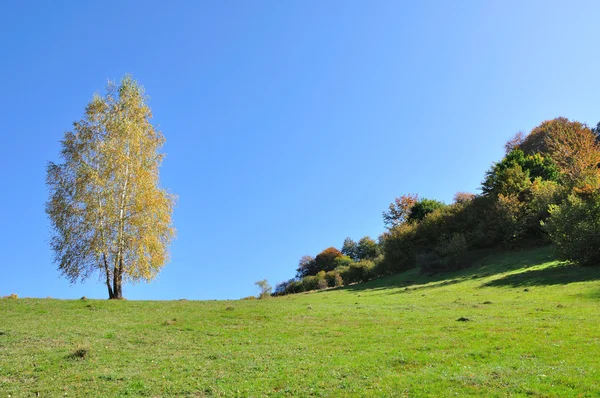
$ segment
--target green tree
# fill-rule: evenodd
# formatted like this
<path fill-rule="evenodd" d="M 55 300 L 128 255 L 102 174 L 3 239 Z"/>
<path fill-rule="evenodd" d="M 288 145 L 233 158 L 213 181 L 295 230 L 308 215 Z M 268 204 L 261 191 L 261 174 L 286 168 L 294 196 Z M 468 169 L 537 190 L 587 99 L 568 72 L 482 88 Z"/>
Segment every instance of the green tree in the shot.
<path fill-rule="evenodd" d="M 434 211 L 434 210 L 442 208 L 446 206 L 444 203 L 436 200 L 423 198 L 419 200 L 411 207 L 408 218 L 408 222 L 419 222 L 423 220 L 426 215 Z"/>
<path fill-rule="evenodd" d="M 557 166 L 550 157 L 545 157 L 538 153 L 531 155 L 526 155 L 521 149 L 515 149 L 505 156 L 501 161 L 494 164 L 490 170 L 486 172 L 486 177 L 482 184 L 482 193 L 496 195 L 501 194 L 508 195 L 517 194 L 522 190 L 527 188 L 534 179 L 539 178 L 550 181 L 558 181 L 560 177 L 560 173 Z"/>
<path fill-rule="evenodd" d="M 123 282 L 151 281 L 169 259 L 168 246 L 175 232 L 171 219 L 175 198 L 159 186 L 159 166 L 164 156 L 159 151 L 166 139 L 150 122 L 152 116 L 143 87 L 127 75 L 119 84 L 109 83 L 106 96 L 95 95 L 86 108 L 84 117 L 74 124 L 73 132 L 65 132 L 61 152 L 62 164 L 48 163 L 47 182 L 50 193 L 46 208 L 52 227 L 51 244 L 59 270 L 72 282 L 84 279 L 99 271 L 107 286 L 109 299 L 121 299 Z"/>
<path fill-rule="evenodd" d="M 358 259 L 357 254 L 357 243 L 349 237 L 348 237 L 344 240 L 343 245 L 341 251 L 342 254 L 349 257 L 355 261 Z"/>
<path fill-rule="evenodd" d="M 379 246 L 376 241 L 367 236 L 361 238 L 358 243 L 356 249 L 356 257 L 355 261 L 366 260 L 371 260 L 378 256 L 379 252 Z"/>
<path fill-rule="evenodd" d="M 404 223 L 393 228 L 383 234 L 380 239 L 384 256 L 384 260 L 382 264 L 381 269 L 384 274 L 390 274 L 404 271 L 416 266 L 416 258 L 415 237 L 418 224 Z"/>
<path fill-rule="evenodd" d="M 574 194 L 570 195 L 566 201 L 559 205 L 555 204 L 550 205 L 550 217 L 545 221 L 544 226 L 562 258 L 573 261 L 582 265 L 600 265 L 600 192 L 597 191 L 589 197 L 583 198 Z"/>

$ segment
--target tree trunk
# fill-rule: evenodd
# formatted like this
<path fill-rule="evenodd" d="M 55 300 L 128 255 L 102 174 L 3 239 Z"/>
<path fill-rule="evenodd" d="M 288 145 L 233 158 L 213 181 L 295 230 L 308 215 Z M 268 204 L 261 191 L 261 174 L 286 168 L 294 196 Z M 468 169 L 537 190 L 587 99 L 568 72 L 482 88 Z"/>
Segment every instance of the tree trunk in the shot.
<path fill-rule="evenodd" d="M 113 298 L 111 299 L 116 299 L 118 300 L 123 299 L 122 292 L 122 282 L 119 277 L 119 279 L 114 287 L 114 291 Z"/>
<path fill-rule="evenodd" d="M 111 286 L 110 279 L 109 269 L 107 261 L 106 256 L 107 255 L 103 254 L 103 258 L 105 270 L 106 278 L 106 283 L 108 290 L 109 299 L 114 299 L 114 294 L 113 290 Z"/>
<path fill-rule="evenodd" d="M 113 299 L 115 298 L 114 295 L 112 288 L 110 284 L 110 282 L 108 283 L 107 284 L 109 299 Z"/>
<path fill-rule="evenodd" d="M 122 290 L 122 284 L 123 268 L 122 259 L 120 259 L 118 264 L 115 268 L 113 274 L 113 295 L 110 299 L 123 299 Z"/>

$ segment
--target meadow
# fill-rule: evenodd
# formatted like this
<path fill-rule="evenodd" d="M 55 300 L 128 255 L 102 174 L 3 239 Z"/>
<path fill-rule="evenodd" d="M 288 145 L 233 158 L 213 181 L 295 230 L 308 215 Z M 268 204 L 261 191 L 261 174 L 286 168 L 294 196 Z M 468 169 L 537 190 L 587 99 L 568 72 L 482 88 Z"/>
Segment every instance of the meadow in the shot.
<path fill-rule="evenodd" d="M 261 300 L 215 301 L 153 301 L 14 299 L 0 299 L 0 397 L 177 396 L 199 397 L 206 396 L 383 396 L 588 397 L 600 397 L 600 268 L 575 266 L 555 260 L 551 248 L 488 255 L 469 269 L 441 275 L 422 275 L 416 270 L 347 287 Z"/>

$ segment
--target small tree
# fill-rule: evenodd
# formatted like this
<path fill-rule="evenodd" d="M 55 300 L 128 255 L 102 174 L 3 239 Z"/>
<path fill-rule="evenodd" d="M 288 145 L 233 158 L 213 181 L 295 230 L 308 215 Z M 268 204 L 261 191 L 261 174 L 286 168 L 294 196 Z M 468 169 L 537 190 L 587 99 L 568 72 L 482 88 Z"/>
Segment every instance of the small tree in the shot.
<path fill-rule="evenodd" d="M 335 259 L 344 255 L 337 249 L 333 247 L 328 247 L 330 248 L 325 249 L 315 257 L 315 264 L 317 271 L 328 271 L 333 270 L 336 266 Z"/>
<path fill-rule="evenodd" d="M 410 211 L 413 206 L 417 203 L 418 199 L 418 195 L 407 194 L 400 197 L 395 198 L 394 202 L 390 203 L 389 207 L 387 212 L 383 212 L 383 218 L 385 226 L 390 230 L 396 226 L 400 225 L 407 221 L 410 215 Z"/>
<path fill-rule="evenodd" d="M 266 279 L 264 279 L 256 282 L 255 281 L 255 285 L 259 287 L 260 291 L 258 298 L 261 299 L 267 298 L 271 296 L 272 291 L 272 287 L 271 286 Z"/>
<path fill-rule="evenodd" d="M 143 88 L 128 75 L 119 84 L 109 83 L 106 97 L 95 95 L 86 108 L 83 119 L 74 123 L 74 131 L 65 133 L 61 149 L 62 164 L 48 163 L 47 184 L 51 195 L 45 207 L 52 226 L 51 244 L 59 270 L 73 283 L 99 271 L 107 286 L 109 299 L 121 299 L 123 281 L 152 280 L 169 259 L 168 247 L 175 231 L 170 222 L 175 198 L 159 186 L 159 166 L 164 156 L 159 151 L 165 140 L 163 136 L 150 122 L 152 116 Z"/>
<path fill-rule="evenodd" d="M 357 243 L 349 237 L 348 237 L 344 240 L 341 252 L 344 256 L 347 256 L 356 261 L 358 259 L 357 254 Z"/>
<path fill-rule="evenodd" d="M 561 128 L 555 127 L 549 129 L 549 133 L 545 138 L 545 143 L 552 158 L 566 178 L 568 182 L 574 185 L 587 173 L 592 172 L 597 176 L 600 170 L 598 167 L 600 163 L 600 146 L 597 141 L 597 137 L 595 133 L 584 124 L 577 122 L 572 122 Z"/>
<path fill-rule="evenodd" d="M 296 277 L 300 279 L 304 277 L 304 276 L 316 274 L 320 270 L 316 269 L 316 264 L 315 260 L 312 256 L 306 255 L 301 257 L 299 261 L 298 266 L 296 270 Z"/>
<path fill-rule="evenodd" d="M 424 198 L 419 200 L 411 207 L 408 218 L 408 222 L 419 222 L 423 220 L 426 215 L 434 211 L 434 210 L 442 208 L 446 206 L 444 203 L 433 199 L 428 199 Z"/>
<path fill-rule="evenodd" d="M 545 222 L 544 226 L 563 259 L 570 260 L 582 265 L 600 265 L 600 192 L 596 192 L 589 197 L 585 198 L 572 194 L 560 205 L 554 204 L 550 205 L 550 216 Z"/>
<path fill-rule="evenodd" d="M 361 238 L 358 243 L 356 249 L 356 256 L 355 261 L 365 260 L 371 260 L 378 256 L 379 252 L 379 246 L 376 241 L 366 235 L 365 237 Z"/>

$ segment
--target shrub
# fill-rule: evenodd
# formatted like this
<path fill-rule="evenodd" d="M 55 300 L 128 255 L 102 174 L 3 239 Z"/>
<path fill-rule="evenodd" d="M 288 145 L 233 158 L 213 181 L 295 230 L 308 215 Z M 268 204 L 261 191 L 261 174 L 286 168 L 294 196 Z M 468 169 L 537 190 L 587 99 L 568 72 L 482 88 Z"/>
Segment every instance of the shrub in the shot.
<path fill-rule="evenodd" d="M 340 256 L 342 257 L 337 257 L 334 262 L 335 266 L 334 270 L 340 268 L 338 267 L 343 267 L 350 266 L 354 261 L 353 259 L 348 256 Z"/>
<path fill-rule="evenodd" d="M 527 221 L 525 213 L 526 208 L 526 204 L 520 200 L 516 195 L 507 195 L 499 194 L 497 199 L 496 206 L 497 222 L 496 226 L 501 232 L 503 242 L 510 243 L 522 238 L 526 230 L 527 225 Z"/>
<path fill-rule="evenodd" d="M 459 255 L 465 253 L 468 249 L 468 243 L 466 238 L 463 234 L 459 233 L 455 233 L 449 238 L 444 240 L 437 246 L 436 250 L 436 254 L 441 257 Z"/>
<path fill-rule="evenodd" d="M 286 290 L 286 294 L 291 294 L 300 293 L 305 291 L 303 282 L 300 280 L 291 280 L 288 284 Z"/>
<path fill-rule="evenodd" d="M 334 287 L 336 287 L 343 286 L 344 282 L 343 279 L 340 274 L 336 272 L 334 275 Z"/>
<path fill-rule="evenodd" d="M 432 252 L 422 253 L 416 256 L 416 265 L 420 268 L 422 273 L 433 273 L 438 271 L 443 267 L 440 263 L 440 258 L 435 252 L 431 251 Z"/>
<path fill-rule="evenodd" d="M 384 276 L 386 274 L 385 269 L 385 258 L 383 254 L 380 254 L 372 260 L 374 264 L 373 268 L 371 272 L 373 278 L 376 277 Z"/>
<path fill-rule="evenodd" d="M 455 233 L 448 238 L 442 239 L 438 244 L 433 251 L 419 254 L 416 258 L 417 265 L 421 268 L 421 272 L 428 273 L 434 273 L 444 271 L 456 270 L 464 268 L 472 263 L 468 259 L 467 253 L 469 246 L 467 239 L 463 233 Z"/>
<path fill-rule="evenodd" d="M 319 271 L 316 276 L 317 280 L 317 289 L 322 290 L 322 289 L 326 289 L 328 286 L 328 284 L 326 278 L 326 272 L 324 271 Z"/>
<path fill-rule="evenodd" d="M 347 283 L 355 283 L 368 281 L 372 277 L 375 264 L 372 260 L 361 260 L 363 261 L 356 262 L 350 265 L 346 271 L 342 275 L 343 280 Z"/>
<path fill-rule="evenodd" d="M 596 192 L 590 197 L 583 199 L 575 195 L 571 195 L 560 205 L 550 205 L 550 218 L 545 222 L 544 226 L 550 237 L 555 244 L 561 257 L 575 262 L 582 265 L 600 265 L 600 193 Z"/>
<path fill-rule="evenodd" d="M 330 271 L 326 273 L 327 286 L 331 287 L 335 287 L 342 286 L 343 284 L 343 280 L 339 272 L 335 270 L 334 271 Z"/>
<path fill-rule="evenodd" d="M 416 224 L 410 224 L 406 223 L 394 227 L 383 235 L 381 239 L 383 245 L 384 261 L 381 268 L 384 274 L 389 274 L 407 270 L 415 266 L 415 241 Z"/>
<path fill-rule="evenodd" d="M 314 275 L 309 275 L 301 279 L 302 287 L 302 291 L 306 291 L 317 290 L 318 286 L 318 278 Z"/>
<path fill-rule="evenodd" d="M 276 285 L 273 295 L 277 296 L 281 296 L 289 293 L 288 292 L 289 287 L 290 289 L 290 284 L 294 283 L 296 279 L 289 279 L 291 280 L 281 282 Z"/>

